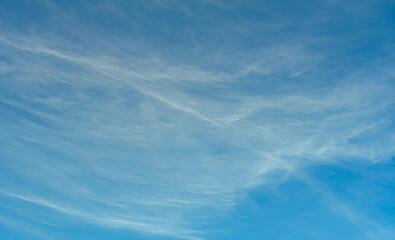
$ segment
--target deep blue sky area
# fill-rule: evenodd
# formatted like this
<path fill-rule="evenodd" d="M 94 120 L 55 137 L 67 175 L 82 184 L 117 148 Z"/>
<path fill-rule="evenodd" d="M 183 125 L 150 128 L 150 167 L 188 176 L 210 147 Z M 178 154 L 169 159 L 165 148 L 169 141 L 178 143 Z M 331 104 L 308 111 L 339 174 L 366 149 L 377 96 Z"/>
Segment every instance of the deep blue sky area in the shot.
<path fill-rule="evenodd" d="M 116 1 L 105 0 L 67 1 L 43 0 L 1 0 L 0 5 L 0 239 L 57 240 L 67 239 L 215 240 L 219 239 L 256 240 L 394 240 L 395 234 L 395 2 L 386 0 L 341 1 L 334 0 L 314 1 L 262 1 L 178 0 Z"/>

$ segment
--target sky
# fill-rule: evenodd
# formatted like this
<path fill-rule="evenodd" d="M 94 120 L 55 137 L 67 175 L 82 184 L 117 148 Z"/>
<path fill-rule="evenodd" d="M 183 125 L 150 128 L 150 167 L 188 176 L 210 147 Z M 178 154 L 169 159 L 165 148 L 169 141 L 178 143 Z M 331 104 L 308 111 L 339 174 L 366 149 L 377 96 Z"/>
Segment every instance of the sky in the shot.
<path fill-rule="evenodd" d="M 218 240 L 222 239 L 251 240 L 394 240 L 395 233 L 395 2 L 390 0 L 341 1 L 337 0 L 227 0 L 124 0 L 0 0 L 0 238 L 20 240 L 113 239 L 156 240 Z"/>

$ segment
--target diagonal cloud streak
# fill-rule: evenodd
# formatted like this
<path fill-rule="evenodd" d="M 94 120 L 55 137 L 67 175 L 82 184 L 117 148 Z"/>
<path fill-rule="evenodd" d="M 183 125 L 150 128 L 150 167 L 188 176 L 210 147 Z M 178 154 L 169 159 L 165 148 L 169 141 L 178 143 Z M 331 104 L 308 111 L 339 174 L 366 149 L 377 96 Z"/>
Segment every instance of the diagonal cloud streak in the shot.
<path fill-rule="evenodd" d="M 299 34 L 290 40 L 278 40 L 276 36 L 289 30 L 293 23 L 278 16 L 271 16 L 279 22 L 256 23 L 252 21 L 224 23 L 213 15 L 211 20 L 223 29 L 217 37 L 217 27 L 195 28 L 214 38 L 209 42 L 179 25 L 185 36 L 186 48 L 169 53 L 165 46 L 176 49 L 172 41 L 166 44 L 154 41 L 154 35 L 146 42 L 133 39 L 134 35 L 116 37 L 98 36 L 99 30 L 76 31 L 73 25 L 86 29 L 84 24 L 74 19 L 60 28 L 69 30 L 71 34 L 50 34 L 40 30 L 25 32 L 12 31 L 8 28 L 1 29 L 0 46 L 0 112 L 1 116 L 0 141 L 1 166 L 0 191 L 2 197 L 63 214 L 49 214 L 42 217 L 36 208 L 26 208 L 26 215 L 55 224 L 62 222 L 65 215 L 77 221 L 105 227 L 118 228 L 184 239 L 204 239 L 205 231 L 198 230 L 215 215 L 233 207 L 255 187 L 287 181 L 290 176 L 301 176 L 306 167 L 326 163 L 362 162 L 370 164 L 390 161 L 395 152 L 393 125 L 395 109 L 393 63 L 383 65 L 373 57 L 363 64 L 344 69 L 336 61 L 348 63 L 344 58 L 334 59 L 331 50 L 317 49 L 317 45 L 339 44 L 335 38 L 313 37 Z M 132 10 L 133 19 L 120 7 L 90 6 L 86 9 L 108 16 L 114 13 L 136 29 L 143 29 L 138 36 L 146 34 L 142 22 L 155 21 Z M 244 48 L 244 37 L 259 34 L 269 37 L 256 48 Z M 70 19 L 67 11 L 61 12 L 62 7 L 50 1 L 38 1 L 56 14 L 53 18 Z M 202 18 L 185 4 L 177 8 L 191 21 Z M 323 190 L 322 194 L 337 206 L 342 206 L 346 217 L 348 207 Z M 218 1 L 206 1 L 211 5 L 227 12 L 230 7 Z M 142 9 L 164 9 L 160 2 L 156 2 Z M 358 222 L 350 210 L 348 217 L 358 227 Z M 356 40 L 347 34 L 343 41 Z M 104 1 L 104 6 L 113 6 L 110 2 Z M 200 46 L 209 49 L 208 53 L 202 51 Z M 263 25 L 268 32 L 259 32 Z M 315 185 L 307 176 L 305 181 Z"/>

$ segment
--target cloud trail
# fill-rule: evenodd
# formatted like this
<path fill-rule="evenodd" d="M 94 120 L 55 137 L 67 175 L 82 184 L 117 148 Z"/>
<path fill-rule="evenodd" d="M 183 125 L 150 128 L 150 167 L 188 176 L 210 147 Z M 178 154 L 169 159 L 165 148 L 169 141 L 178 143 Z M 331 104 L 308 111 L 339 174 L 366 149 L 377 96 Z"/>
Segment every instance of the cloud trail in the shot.
<path fill-rule="evenodd" d="M 187 26 L 180 24 L 180 42 L 187 42 L 174 52 L 178 44 L 165 39 L 161 43 L 154 35 L 141 39 L 136 37 L 149 35 L 143 26 L 149 26 L 151 13 L 169 10 L 158 2 L 140 6 L 142 13 L 126 4 L 131 14 L 107 0 L 95 5 L 84 4 L 62 11 L 62 5 L 49 1 L 35 1 L 38 5 L 54 13 L 47 19 L 71 21 L 59 26 L 61 34 L 54 30 L 11 31 L 8 27 L 0 32 L 0 113 L 3 117 L 0 122 L 0 155 L 1 159 L 0 193 L 5 197 L 41 206 L 90 224 L 186 239 L 204 239 L 205 231 L 198 230 L 211 216 L 233 207 L 255 187 L 288 181 L 289 176 L 301 176 L 308 166 L 325 163 L 362 162 L 371 164 L 388 162 L 395 153 L 394 134 L 395 92 L 393 63 L 382 65 L 381 60 L 373 57 L 356 67 L 343 53 L 335 60 L 332 45 L 341 45 L 335 37 L 322 37 L 318 27 L 307 19 L 298 24 L 312 24 L 317 33 L 312 36 L 299 33 L 290 40 L 280 40 L 295 25 L 281 16 L 273 16 L 274 22 L 256 22 L 243 18 L 241 23 L 221 21 L 211 14 L 203 28 L 195 25 L 200 12 L 187 4 L 176 9 L 184 14 L 179 19 L 189 18 Z M 94 19 L 97 14 L 125 24 L 126 33 L 137 31 L 136 35 L 111 35 L 113 29 L 102 29 L 88 19 L 80 20 L 84 11 Z M 247 48 L 248 35 L 267 40 L 258 46 Z M 229 11 L 228 4 L 207 0 L 209 5 L 219 11 Z M 62 216 L 51 216 L 51 224 L 62 224 Z M 338 206 L 344 206 L 335 197 L 322 193 Z M 345 215 L 352 220 L 356 217 L 344 207 Z M 174 29 L 171 24 L 164 22 L 163 29 Z M 199 33 L 212 37 L 211 41 L 199 37 Z M 352 36 L 345 34 L 344 41 L 356 40 Z M 349 65 L 346 72 L 336 61 Z M 34 209 L 25 214 L 38 217 Z M 188 24 L 197 28 L 192 33 Z M 329 46 L 324 51 L 317 45 Z M 45 26 L 53 26 L 46 19 Z M 101 30 L 109 35 L 100 36 Z M 313 186 L 315 181 L 306 180 Z"/>

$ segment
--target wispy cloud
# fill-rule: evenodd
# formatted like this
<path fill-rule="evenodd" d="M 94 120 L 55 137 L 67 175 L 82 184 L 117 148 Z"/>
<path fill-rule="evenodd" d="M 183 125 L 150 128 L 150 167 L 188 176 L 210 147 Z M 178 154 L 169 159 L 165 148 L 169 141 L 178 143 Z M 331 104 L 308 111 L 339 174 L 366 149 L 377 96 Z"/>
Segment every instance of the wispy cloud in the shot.
<path fill-rule="evenodd" d="M 71 216 L 83 219 L 92 224 L 197 240 L 205 235 L 196 227 L 213 212 L 233 206 L 244 193 L 257 185 L 285 181 L 289 175 L 301 172 L 308 165 L 325 162 L 358 161 L 377 162 L 388 161 L 395 151 L 392 126 L 394 118 L 394 85 L 392 80 L 395 76 L 392 65 L 383 66 L 374 59 L 365 63 L 371 67 L 359 66 L 346 73 L 339 67 L 330 71 L 325 64 L 333 64 L 331 52 L 315 50 L 317 44 L 332 40 L 299 36 L 293 40 L 276 42 L 273 38 L 263 47 L 231 51 L 232 47 L 222 48 L 206 57 L 199 50 L 198 44 L 191 51 L 189 60 L 181 52 L 179 57 L 156 50 L 152 43 L 128 42 L 130 38 L 98 36 L 91 30 L 84 37 L 70 26 L 74 23 L 84 29 L 82 21 L 73 19 L 64 28 L 70 30 L 70 36 L 58 36 L 34 30 L 31 34 L 2 30 L 0 40 L 1 114 L 5 115 L 0 129 L 4 169 L 11 174 L 1 177 L 0 191 L 3 195 L 46 207 Z M 132 22 L 122 10 L 114 6 L 105 13 L 112 12 L 121 18 Z M 65 18 L 68 12 L 61 13 L 58 5 L 45 1 L 44 5 Z M 271 27 L 274 32 L 291 24 L 286 21 Z M 259 30 L 246 23 L 246 31 Z M 237 30 L 233 23 L 223 28 Z M 102 4 L 89 10 L 104 9 Z M 235 36 L 229 31 L 220 34 Z M 198 210 L 201 216 L 193 215 Z"/>

